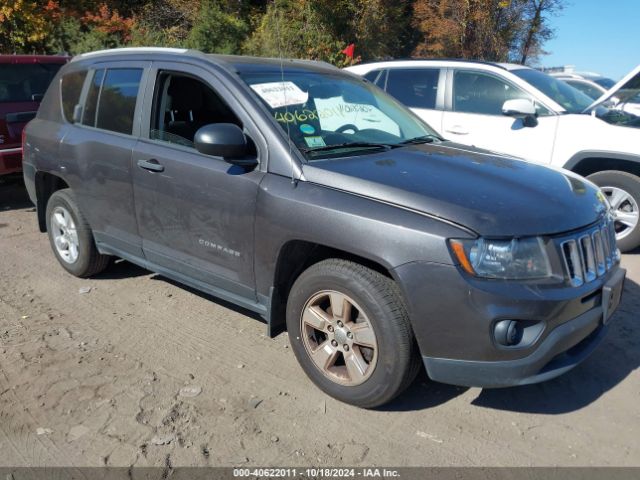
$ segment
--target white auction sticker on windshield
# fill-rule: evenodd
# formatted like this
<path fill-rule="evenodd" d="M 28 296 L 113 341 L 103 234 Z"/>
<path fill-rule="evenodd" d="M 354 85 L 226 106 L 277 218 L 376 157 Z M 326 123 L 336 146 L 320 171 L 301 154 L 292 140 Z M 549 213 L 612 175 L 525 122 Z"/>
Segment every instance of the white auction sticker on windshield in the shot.
<path fill-rule="evenodd" d="M 291 105 L 304 104 L 308 98 L 308 93 L 304 92 L 296 85 L 292 82 L 288 81 L 282 82 L 271 82 L 251 85 L 251 88 L 272 108 L 277 108 Z"/>

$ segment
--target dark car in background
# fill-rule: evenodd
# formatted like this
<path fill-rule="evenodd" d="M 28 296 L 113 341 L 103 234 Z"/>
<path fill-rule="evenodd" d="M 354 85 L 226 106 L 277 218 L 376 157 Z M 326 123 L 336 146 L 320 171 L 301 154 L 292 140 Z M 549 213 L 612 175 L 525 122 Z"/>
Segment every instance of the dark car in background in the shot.
<path fill-rule="evenodd" d="M 21 134 L 26 123 L 35 117 L 39 105 L 50 83 L 62 65 L 68 62 L 69 58 L 64 56 L 18 55 L 0 55 L 0 175 L 20 172 L 22 160 Z"/>

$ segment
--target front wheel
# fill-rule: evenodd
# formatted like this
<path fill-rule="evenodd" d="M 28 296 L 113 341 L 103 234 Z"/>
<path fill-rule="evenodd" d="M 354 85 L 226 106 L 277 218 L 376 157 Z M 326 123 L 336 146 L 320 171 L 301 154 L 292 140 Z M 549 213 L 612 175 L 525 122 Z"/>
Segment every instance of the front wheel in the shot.
<path fill-rule="evenodd" d="M 598 185 L 607 198 L 613 210 L 615 217 L 616 238 L 618 246 L 622 252 L 628 252 L 640 246 L 640 177 L 626 172 L 616 171 L 604 171 L 589 175 L 588 179 Z"/>
<path fill-rule="evenodd" d="M 419 356 L 407 313 L 397 286 L 392 279 L 356 263 L 338 259 L 330 259 L 315 264 L 301 274 L 292 287 L 287 304 L 287 326 L 293 351 L 308 377 L 324 392 L 343 402 L 366 408 L 373 408 L 388 402 L 400 393 L 411 383 L 419 369 Z"/>

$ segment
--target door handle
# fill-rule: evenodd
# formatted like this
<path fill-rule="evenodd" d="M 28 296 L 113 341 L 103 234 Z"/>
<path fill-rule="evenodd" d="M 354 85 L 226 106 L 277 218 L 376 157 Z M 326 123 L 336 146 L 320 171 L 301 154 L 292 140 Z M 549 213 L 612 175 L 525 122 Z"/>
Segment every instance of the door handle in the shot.
<path fill-rule="evenodd" d="M 457 125 L 445 130 L 446 132 L 457 135 L 468 135 L 470 131 L 465 130 L 462 126 Z"/>
<path fill-rule="evenodd" d="M 143 169 L 154 172 L 163 172 L 164 170 L 164 166 L 159 163 L 156 159 L 151 159 L 149 160 L 138 160 L 137 163 L 138 166 Z"/>

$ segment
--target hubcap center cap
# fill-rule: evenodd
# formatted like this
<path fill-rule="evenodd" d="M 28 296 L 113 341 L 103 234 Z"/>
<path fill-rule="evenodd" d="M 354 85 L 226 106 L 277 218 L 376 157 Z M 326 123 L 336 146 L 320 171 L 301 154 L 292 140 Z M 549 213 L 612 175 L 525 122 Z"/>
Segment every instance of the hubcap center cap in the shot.
<path fill-rule="evenodd" d="M 335 330 L 335 338 L 338 343 L 342 345 L 347 343 L 348 341 L 347 331 L 343 328 L 338 328 L 336 329 Z"/>

